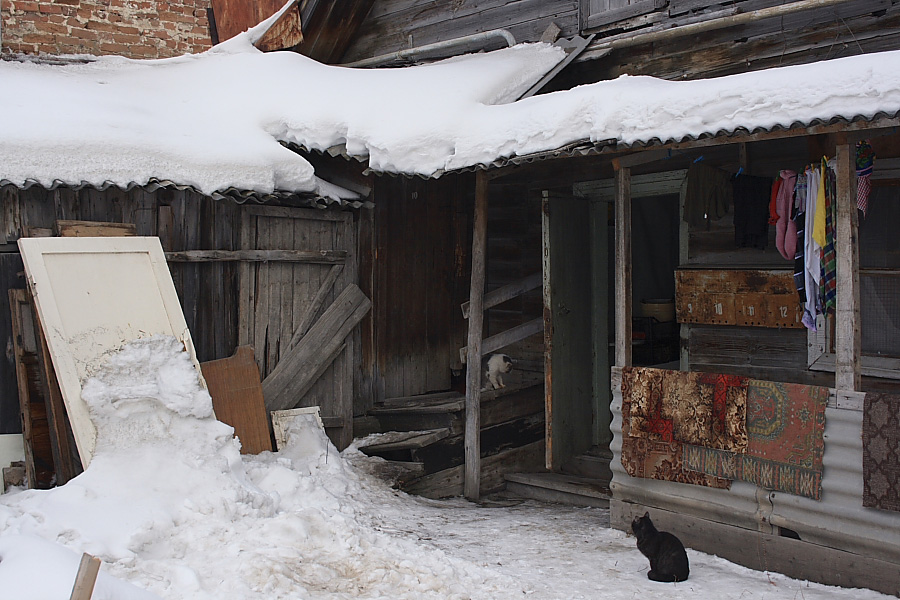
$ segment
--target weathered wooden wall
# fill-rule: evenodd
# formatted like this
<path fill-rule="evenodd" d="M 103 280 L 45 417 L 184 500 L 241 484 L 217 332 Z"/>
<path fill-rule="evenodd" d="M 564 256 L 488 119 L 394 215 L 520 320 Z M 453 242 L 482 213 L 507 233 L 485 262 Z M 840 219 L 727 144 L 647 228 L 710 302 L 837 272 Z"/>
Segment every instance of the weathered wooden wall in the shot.
<path fill-rule="evenodd" d="M 50 235 L 58 219 L 136 224 L 137 235 L 158 236 L 165 252 L 179 252 L 197 250 L 341 250 L 347 253 L 340 279 L 322 306 L 322 311 L 343 287 L 356 281 L 356 213 L 295 207 L 276 207 L 214 199 L 192 191 L 164 188 L 151 192 L 138 188 L 128 191 L 112 187 L 106 190 L 61 188 L 49 190 L 36 186 L 24 190 L 3 186 L 0 230 L 4 235 L 0 265 L 0 283 L 3 293 L 0 302 L 0 335 L 9 340 L 9 310 L 5 300 L 7 288 L 24 287 L 24 280 L 18 276 L 22 269 L 15 244 L 17 237 L 37 234 Z M 249 263 L 233 260 L 170 261 L 169 267 L 200 362 L 230 357 L 240 342 L 241 265 L 252 270 L 255 304 L 245 314 L 245 331 L 254 334 L 244 341 L 254 344 L 262 377 L 269 373 L 283 355 L 283 343 L 324 277 L 331 265 L 272 262 Z M 349 418 L 352 401 L 358 332 L 348 344 L 348 348 L 308 394 L 322 405 L 325 416 L 330 414 L 323 406 L 337 403 Z M 3 384 L 0 399 L 0 427 L 10 429 L 11 414 L 18 421 L 18 400 L 14 374 L 8 357 L 2 361 Z"/>
<path fill-rule="evenodd" d="M 524 185 L 496 185 L 490 187 L 488 227 L 486 290 L 490 291 L 541 272 L 541 200 L 539 194 Z M 485 315 L 484 336 L 489 337 L 542 316 L 542 291 L 539 287 L 487 310 Z M 538 333 L 498 351 L 509 355 L 516 361 L 516 370 L 543 372 L 543 333 Z"/>
<path fill-rule="evenodd" d="M 726 27 L 649 43 L 636 43 L 617 49 L 600 59 L 581 61 L 566 69 L 547 89 L 565 89 L 577 83 L 615 78 L 622 74 L 655 76 L 667 79 L 691 79 L 724 75 L 900 48 L 900 5 L 889 0 L 854 0 L 837 5 L 813 8 L 781 17 L 758 20 L 737 26 Z M 615 40 L 695 23 L 730 17 L 751 11 L 791 4 L 780 0 L 741 0 L 725 3 L 708 0 L 669 0 L 668 5 L 652 13 L 608 24 L 593 30 L 596 36 L 593 47 Z"/>
<path fill-rule="evenodd" d="M 578 35 L 578 0 L 459 0 L 452 2 L 441 0 L 418 2 L 411 0 L 376 0 L 354 41 L 343 56 L 343 62 L 349 62 L 495 29 L 507 29 L 518 42 L 533 42 L 539 40 L 543 32 L 552 22 L 562 30 L 561 35 L 568 37 Z"/>
<path fill-rule="evenodd" d="M 366 252 L 362 251 L 361 280 L 371 279 L 373 304 L 371 334 L 373 341 L 363 364 L 364 378 L 371 377 L 377 400 L 449 389 L 452 368 L 459 362 L 458 349 L 466 344 L 466 325 L 459 306 L 468 299 L 471 244 L 471 225 L 474 190 L 474 175 L 448 175 L 436 180 L 382 177 L 376 181 L 372 262 L 366 265 Z"/>

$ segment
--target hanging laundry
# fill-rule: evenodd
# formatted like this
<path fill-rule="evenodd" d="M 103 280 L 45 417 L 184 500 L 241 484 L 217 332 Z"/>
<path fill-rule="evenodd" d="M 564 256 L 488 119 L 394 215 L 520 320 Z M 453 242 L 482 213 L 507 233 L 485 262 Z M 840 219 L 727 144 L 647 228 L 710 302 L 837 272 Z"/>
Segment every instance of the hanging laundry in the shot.
<path fill-rule="evenodd" d="M 683 219 L 691 225 L 698 226 L 723 217 L 730 208 L 732 203 L 732 187 L 730 181 L 730 173 L 720 169 L 699 163 L 692 163 L 688 170 L 681 192 L 684 209 Z"/>
<path fill-rule="evenodd" d="M 817 170 L 819 178 L 817 192 L 816 206 L 814 214 L 814 220 L 812 233 L 813 238 L 820 248 L 825 246 L 825 182 L 826 160 L 823 156 L 820 166 Z"/>
<path fill-rule="evenodd" d="M 794 258 L 794 282 L 798 293 L 799 301 L 802 305 L 806 304 L 805 278 L 806 274 L 805 263 L 805 245 L 804 236 L 806 213 L 807 175 L 803 173 L 797 176 L 793 196 L 792 218 L 795 228 L 797 237 Z M 804 325 L 809 326 L 804 318 Z M 813 329 L 816 327 L 813 322 Z"/>
<path fill-rule="evenodd" d="M 866 216 L 868 205 L 868 200 L 871 190 L 871 177 L 874 167 L 874 161 L 876 157 L 873 148 L 866 139 L 857 143 L 856 148 L 857 197 L 857 206 Z"/>
<path fill-rule="evenodd" d="M 825 246 L 823 247 L 822 276 L 823 311 L 827 314 L 834 314 L 836 306 L 836 283 L 837 277 L 836 266 L 835 227 L 836 219 L 836 175 L 835 171 L 836 159 L 827 162 L 827 167 L 823 170 L 825 174 L 824 198 L 825 226 Z"/>
<path fill-rule="evenodd" d="M 773 183 L 769 206 L 769 225 L 776 225 L 779 216 L 777 210 L 777 199 L 781 189 L 783 180 L 779 177 L 776 177 Z"/>
<path fill-rule="evenodd" d="M 765 249 L 768 241 L 768 209 L 772 183 L 772 178 L 744 175 L 735 175 L 732 180 L 734 211 L 734 220 L 735 242 L 738 247 L 748 247 L 760 249 Z"/>
<path fill-rule="evenodd" d="M 804 234 L 804 263 L 806 303 L 802 322 L 811 330 L 816 331 L 815 319 L 819 311 L 819 285 L 821 277 L 821 248 L 816 242 L 812 234 L 817 203 L 819 183 L 821 178 L 820 169 L 815 166 L 809 166 L 806 171 L 807 189 Z"/>
<path fill-rule="evenodd" d="M 786 259 L 794 259 L 796 251 L 797 237 L 796 226 L 791 218 L 794 198 L 794 192 L 797 176 L 793 170 L 782 170 L 776 182 L 778 189 L 776 200 L 776 247 L 781 255 Z"/>

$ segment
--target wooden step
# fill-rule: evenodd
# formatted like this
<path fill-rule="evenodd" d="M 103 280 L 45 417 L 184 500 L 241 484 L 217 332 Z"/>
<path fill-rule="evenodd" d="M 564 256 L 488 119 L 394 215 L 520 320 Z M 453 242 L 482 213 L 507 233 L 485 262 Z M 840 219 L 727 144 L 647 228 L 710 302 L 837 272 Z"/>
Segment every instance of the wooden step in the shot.
<path fill-rule="evenodd" d="M 409 462 L 417 462 L 412 452 L 448 437 L 451 433 L 448 428 L 426 431 L 388 432 L 378 438 L 377 443 L 359 447 L 360 451 L 369 456 L 378 456 L 389 460 Z"/>
<path fill-rule="evenodd" d="M 429 430 L 449 428 L 453 435 L 461 434 L 464 428 L 465 414 L 465 397 L 453 392 L 444 392 L 419 396 L 388 399 L 381 405 L 370 410 L 368 414 L 377 418 L 381 425 L 382 431 L 400 431 Z M 543 411 L 543 384 L 531 381 L 481 393 L 482 426 L 485 427 L 536 412 Z"/>
<path fill-rule="evenodd" d="M 512 473 L 505 476 L 507 493 L 548 502 L 554 502 L 571 505 L 608 508 L 611 494 L 606 484 L 594 479 L 549 472 L 540 473 Z"/>

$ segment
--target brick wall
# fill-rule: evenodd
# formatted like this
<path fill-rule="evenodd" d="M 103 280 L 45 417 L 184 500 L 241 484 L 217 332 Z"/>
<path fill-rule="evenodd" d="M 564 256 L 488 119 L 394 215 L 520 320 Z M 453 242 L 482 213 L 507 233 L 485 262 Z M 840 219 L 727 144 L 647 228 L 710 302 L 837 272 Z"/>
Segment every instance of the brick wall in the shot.
<path fill-rule="evenodd" d="M 20 54 L 45 55 L 87 54 L 96 55 L 115 54 L 135 58 L 162 58 L 203 51 L 211 47 L 209 26 L 206 9 L 210 6 L 208 0 L 51 0 L 0 0 L 0 34 L 2 38 L 2 54 L 6 56 Z"/>

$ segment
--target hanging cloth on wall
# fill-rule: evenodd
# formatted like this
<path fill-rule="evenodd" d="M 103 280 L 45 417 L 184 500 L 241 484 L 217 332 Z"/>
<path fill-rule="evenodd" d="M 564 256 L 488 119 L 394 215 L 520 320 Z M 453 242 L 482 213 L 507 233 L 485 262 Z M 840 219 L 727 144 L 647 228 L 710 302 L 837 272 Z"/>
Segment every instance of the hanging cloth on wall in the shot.
<path fill-rule="evenodd" d="M 773 180 L 769 178 L 747 175 L 735 175 L 732 181 L 734 209 L 734 220 L 735 244 L 739 247 L 749 247 L 764 250 L 768 243 L 769 212 L 769 202 Z"/>
<path fill-rule="evenodd" d="M 792 218 L 792 211 L 794 196 L 794 192 L 797 176 L 793 170 L 782 170 L 776 182 L 778 186 L 778 192 L 776 196 L 776 247 L 781 255 L 786 259 L 793 260 L 795 256 L 797 240 L 797 230 Z"/>
<path fill-rule="evenodd" d="M 871 190 L 871 177 L 874 167 L 874 161 L 876 157 L 873 149 L 867 140 L 857 142 L 856 149 L 857 196 L 857 207 L 866 215 L 868 207 L 868 200 Z"/>
<path fill-rule="evenodd" d="M 699 163 L 692 163 L 689 168 L 683 185 L 681 189 L 682 203 L 684 207 L 683 220 L 694 226 L 705 225 L 710 221 L 719 219 L 724 216 L 731 206 L 732 202 L 732 188 L 730 182 L 730 174 L 724 170 Z"/>
<path fill-rule="evenodd" d="M 863 462 L 863 506 L 900 512 L 900 454 L 896 451 L 900 446 L 900 396 L 883 393 L 867 392 L 864 401 L 862 432 Z"/>

